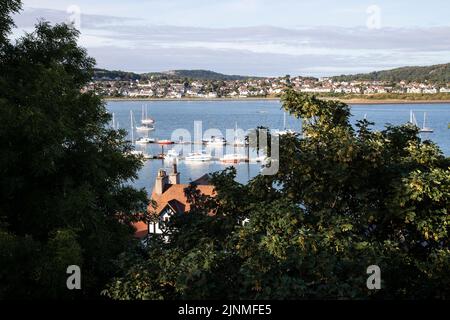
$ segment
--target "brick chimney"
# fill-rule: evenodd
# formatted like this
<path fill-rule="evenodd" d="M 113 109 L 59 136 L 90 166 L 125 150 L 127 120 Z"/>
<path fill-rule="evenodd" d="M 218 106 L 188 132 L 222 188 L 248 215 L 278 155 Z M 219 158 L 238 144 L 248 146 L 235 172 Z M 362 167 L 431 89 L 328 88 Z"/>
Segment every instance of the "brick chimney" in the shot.
<path fill-rule="evenodd" d="M 172 167 L 172 171 L 169 176 L 169 183 L 172 185 L 180 184 L 180 174 L 177 170 L 177 165 L 174 163 Z"/>
<path fill-rule="evenodd" d="M 169 184 L 168 177 L 166 173 L 163 169 L 159 169 L 155 184 L 154 192 L 159 195 L 162 195 L 166 189 L 167 185 Z"/>

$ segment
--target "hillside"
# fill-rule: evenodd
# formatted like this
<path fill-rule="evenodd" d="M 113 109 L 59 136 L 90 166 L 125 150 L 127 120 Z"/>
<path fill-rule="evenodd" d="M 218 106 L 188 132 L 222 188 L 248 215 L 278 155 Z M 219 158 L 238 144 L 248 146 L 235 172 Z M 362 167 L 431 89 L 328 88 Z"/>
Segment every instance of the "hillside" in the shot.
<path fill-rule="evenodd" d="M 254 77 L 235 75 L 227 75 L 207 70 L 175 70 L 162 73 L 179 78 L 186 78 L 202 80 L 243 80 L 251 78 L 256 78 Z"/>
<path fill-rule="evenodd" d="M 94 69 L 94 80 L 120 80 L 124 81 L 135 80 L 139 80 L 143 77 L 140 75 L 132 72 L 118 71 L 113 71 L 102 69 Z"/>
<path fill-rule="evenodd" d="M 124 81 L 133 80 L 145 80 L 154 77 L 165 79 L 182 79 L 186 78 L 196 80 L 244 80 L 257 77 L 242 76 L 238 75 L 227 75 L 207 70 L 175 70 L 163 72 L 154 72 L 139 74 L 131 72 L 121 71 L 111 71 L 103 69 L 94 69 L 94 80 L 120 80 Z"/>
<path fill-rule="evenodd" d="M 390 70 L 378 71 L 364 74 L 348 75 L 344 75 L 333 77 L 334 80 L 339 81 L 356 81 L 360 80 L 383 81 L 397 82 L 401 81 L 414 82 L 446 83 L 450 83 L 450 63 L 444 64 L 422 67 L 403 67 Z"/>

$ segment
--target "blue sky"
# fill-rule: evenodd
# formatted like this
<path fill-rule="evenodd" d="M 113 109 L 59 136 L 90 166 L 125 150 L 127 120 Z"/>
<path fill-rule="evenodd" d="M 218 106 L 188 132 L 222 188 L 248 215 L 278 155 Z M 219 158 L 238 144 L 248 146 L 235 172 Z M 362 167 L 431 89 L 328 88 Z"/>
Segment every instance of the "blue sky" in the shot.
<path fill-rule="evenodd" d="M 41 17 L 54 22 L 61 22 L 77 16 L 66 11 L 75 4 L 80 11 L 79 26 L 82 33 L 80 41 L 97 60 L 99 67 L 140 72 L 180 69 L 207 69 L 230 74 L 273 76 L 286 74 L 319 76 L 370 71 L 407 65 L 425 65 L 450 62 L 450 2 L 442 0 L 414 1 L 397 0 L 385 1 L 348 0 L 344 1 L 318 0 L 311 1 L 287 0 L 131 0 L 126 1 L 108 0 L 89 1 L 85 0 L 24 0 L 24 12 L 16 17 L 17 30 L 14 35 L 19 36 L 23 30 L 30 31 L 36 20 Z"/>

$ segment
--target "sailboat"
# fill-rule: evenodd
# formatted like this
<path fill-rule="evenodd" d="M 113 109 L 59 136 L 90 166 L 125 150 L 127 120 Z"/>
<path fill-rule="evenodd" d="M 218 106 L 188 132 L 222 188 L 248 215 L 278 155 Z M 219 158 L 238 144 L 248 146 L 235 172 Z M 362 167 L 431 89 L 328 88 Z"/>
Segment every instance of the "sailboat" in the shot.
<path fill-rule="evenodd" d="M 424 118 L 422 128 L 419 128 L 419 132 L 422 133 L 432 133 L 435 131 L 431 128 L 426 126 L 426 112 L 424 112 Z M 414 113 L 411 109 L 410 112 L 410 121 L 408 122 L 418 127 L 419 127 Z"/>
<path fill-rule="evenodd" d="M 144 124 L 146 125 L 142 124 L 144 125 L 138 126 L 137 125 L 136 130 L 139 131 L 146 131 L 146 132 L 155 130 L 155 129 L 152 125 L 148 125 Z"/>
<path fill-rule="evenodd" d="M 135 142 L 137 144 L 143 145 L 153 143 L 155 142 L 155 139 L 147 137 L 142 137 L 138 138 Z"/>
<path fill-rule="evenodd" d="M 296 132 L 287 128 L 287 124 L 286 126 L 287 121 L 286 116 L 286 112 L 284 112 L 283 129 L 284 130 L 275 130 L 273 131 L 273 135 L 277 135 L 280 136 L 288 134 L 293 134 Z"/>
<path fill-rule="evenodd" d="M 417 121 L 414 113 L 411 109 L 410 112 L 410 118 L 409 123 L 418 127 Z"/>
<path fill-rule="evenodd" d="M 137 126 L 136 129 L 138 131 L 146 131 L 146 132 L 155 130 L 154 126 L 153 125 L 155 121 L 152 119 L 147 117 L 147 113 L 145 108 L 144 110 L 144 106 L 142 106 L 142 111 L 141 126 Z"/>
<path fill-rule="evenodd" d="M 234 153 L 230 154 L 226 154 L 219 160 L 223 163 L 235 163 L 235 164 L 246 160 L 246 159 L 245 155 L 240 154 L 236 151 L 236 147 L 245 145 L 245 141 L 240 140 L 238 136 L 237 135 L 237 121 L 235 125 L 234 136 L 234 145 L 233 143 L 234 149 Z"/>
<path fill-rule="evenodd" d="M 237 122 L 235 123 L 234 138 L 234 146 L 245 146 L 246 144 L 246 143 L 245 139 L 240 139 L 242 138 L 238 137 L 237 132 L 238 131 Z"/>
<path fill-rule="evenodd" d="M 210 153 L 202 152 L 193 152 L 195 153 L 190 153 L 185 157 L 185 161 L 190 162 L 203 162 L 212 160 L 212 157 Z"/>
<path fill-rule="evenodd" d="M 144 111 L 144 107 L 143 105 L 142 112 L 142 118 L 141 123 L 144 125 L 151 125 L 155 123 L 155 120 L 149 117 L 148 116 L 148 111 L 146 106 Z"/>
<path fill-rule="evenodd" d="M 144 159 L 150 159 L 153 157 L 142 150 L 132 150 L 130 153 L 130 154 L 139 156 L 143 156 Z M 131 136 L 131 143 L 134 144 L 135 144 L 134 137 L 134 127 L 133 114 L 132 110 L 130 110 L 130 114 Z"/>
<path fill-rule="evenodd" d="M 211 138 L 203 141 L 206 145 L 211 146 L 222 146 L 226 144 L 226 142 L 225 138 L 221 137 L 211 136 Z"/>
<path fill-rule="evenodd" d="M 426 112 L 424 112 L 424 116 L 423 125 L 421 129 L 420 128 L 419 132 L 424 133 L 432 133 L 435 131 L 431 128 L 426 126 Z"/>
<path fill-rule="evenodd" d="M 115 113 L 112 113 L 112 127 L 115 131 L 116 129 L 116 124 L 115 117 Z"/>

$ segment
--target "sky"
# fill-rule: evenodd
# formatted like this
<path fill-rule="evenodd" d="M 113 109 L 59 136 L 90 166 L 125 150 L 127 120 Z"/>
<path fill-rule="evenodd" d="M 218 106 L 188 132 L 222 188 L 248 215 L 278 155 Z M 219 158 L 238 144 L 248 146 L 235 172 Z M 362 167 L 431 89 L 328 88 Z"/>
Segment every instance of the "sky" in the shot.
<path fill-rule="evenodd" d="M 139 73 L 180 69 L 205 69 L 228 74 L 263 76 L 299 75 L 310 76 L 326 76 L 367 72 L 409 65 L 428 65 L 450 62 L 450 0 L 371 0 L 312 0 L 124 0 L 23 0 L 23 11 L 14 17 L 17 26 L 12 36 L 18 38 L 25 32 L 31 32 L 35 23 L 41 18 L 54 23 L 70 21 L 81 31 L 79 42 L 96 60 L 99 68 L 131 71 Z"/>

